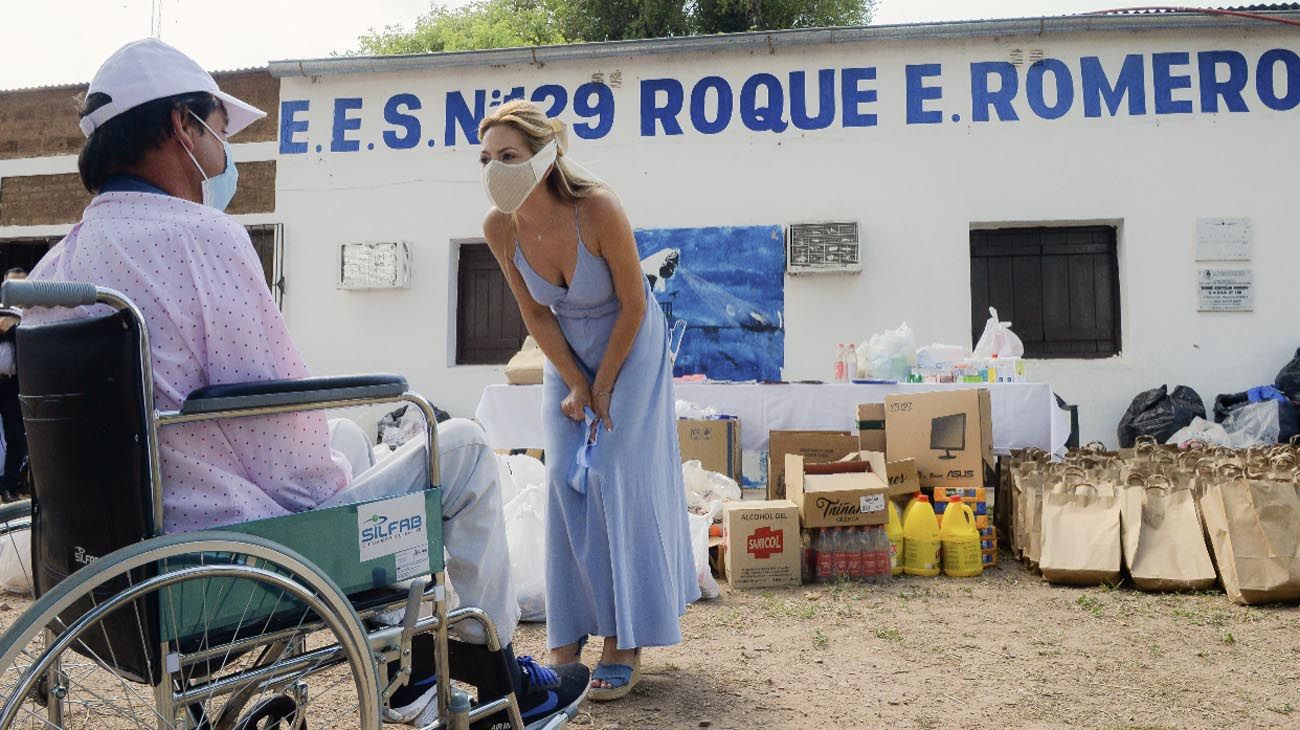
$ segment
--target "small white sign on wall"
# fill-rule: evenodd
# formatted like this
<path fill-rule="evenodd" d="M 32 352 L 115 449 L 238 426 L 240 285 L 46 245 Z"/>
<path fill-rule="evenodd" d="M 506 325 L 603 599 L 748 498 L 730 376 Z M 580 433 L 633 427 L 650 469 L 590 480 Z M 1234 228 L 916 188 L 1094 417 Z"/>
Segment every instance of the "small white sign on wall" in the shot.
<path fill-rule="evenodd" d="M 1250 220 L 1246 218 L 1198 218 L 1196 222 L 1196 260 L 1201 261 L 1249 261 L 1252 257 L 1252 232 Z"/>
<path fill-rule="evenodd" d="M 1202 268 L 1198 270 L 1198 312 L 1253 312 L 1253 273 L 1252 269 Z"/>
<path fill-rule="evenodd" d="M 410 251 L 406 242 L 383 242 L 379 243 L 349 243 L 340 245 L 340 260 L 338 282 L 338 289 L 353 290 L 410 288 Z"/>

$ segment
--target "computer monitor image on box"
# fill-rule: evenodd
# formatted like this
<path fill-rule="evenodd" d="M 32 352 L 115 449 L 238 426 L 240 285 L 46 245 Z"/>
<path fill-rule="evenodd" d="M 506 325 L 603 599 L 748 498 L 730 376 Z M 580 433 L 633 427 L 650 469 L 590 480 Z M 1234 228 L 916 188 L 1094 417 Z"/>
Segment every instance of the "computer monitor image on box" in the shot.
<path fill-rule="evenodd" d="M 951 451 L 961 451 L 965 449 L 966 416 L 965 412 L 933 418 L 931 425 L 930 450 L 941 450 L 946 452 L 939 459 L 948 460 L 957 458 Z"/>

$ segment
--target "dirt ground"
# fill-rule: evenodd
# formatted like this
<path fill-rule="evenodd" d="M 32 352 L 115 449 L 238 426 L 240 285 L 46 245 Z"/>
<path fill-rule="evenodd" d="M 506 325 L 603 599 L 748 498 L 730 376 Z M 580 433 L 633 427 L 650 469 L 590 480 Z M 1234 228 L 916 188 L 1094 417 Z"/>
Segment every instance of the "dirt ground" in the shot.
<path fill-rule="evenodd" d="M 1300 610 L 1290 607 L 1252 608 L 1233 605 L 1222 593 L 1153 596 L 1128 589 L 1075 589 L 1050 586 L 1017 564 L 1005 563 L 977 579 L 905 578 L 883 586 L 842 585 L 761 592 L 724 591 L 720 600 L 693 605 L 684 622 L 684 644 L 645 652 L 643 681 L 629 698 L 606 706 L 589 704 L 577 721 L 594 730 L 641 728 L 1108 728 L 1300 728 Z M 542 627 L 525 626 L 517 642 L 521 650 L 541 651 Z"/>
<path fill-rule="evenodd" d="M 1223 594 L 1149 595 L 1126 589 L 1075 589 L 1052 587 L 1018 565 L 1006 563 L 976 579 L 901 579 L 882 587 L 845 584 L 763 592 L 724 591 L 721 599 L 692 606 L 684 621 L 684 644 L 645 652 L 643 681 L 628 699 L 605 706 L 589 704 L 578 717 L 577 728 L 585 730 L 648 728 L 924 728 L 1296 728 L 1300 720 L 1300 609 L 1287 607 L 1250 608 L 1232 605 Z M 516 639 L 519 652 L 544 656 L 544 627 L 527 624 Z M 0 627 L 7 626 L 28 603 L 12 596 L 0 596 Z"/>

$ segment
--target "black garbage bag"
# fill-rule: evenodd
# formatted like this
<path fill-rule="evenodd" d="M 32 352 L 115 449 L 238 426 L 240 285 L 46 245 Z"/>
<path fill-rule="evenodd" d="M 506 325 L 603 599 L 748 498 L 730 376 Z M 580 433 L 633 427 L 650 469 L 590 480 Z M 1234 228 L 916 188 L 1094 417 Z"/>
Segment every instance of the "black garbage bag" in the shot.
<path fill-rule="evenodd" d="M 1294 358 L 1279 371 L 1275 381 L 1276 387 L 1285 394 L 1294 402 L 1300 402 L 1300 348 L 1298 348 Z"/>
<path fill-rule="evenodd" d="M 1287 443 L 1294 436 L 1300 433 L 1300 410 L 1292 400 L 1278 401 L 1279 443 Z M 1251 402 L 1249 392 L 1242 392 L 1233 394 L 1221 394 L 1216 397 L 1214 404 L 1214 419 L 1216 423 L 1223 423 L 1229 414 L 1238 408 Z"/>
<path fill-rule="evenodd" d="M 1135 397 L 1120 421 L 1117 435 L 1121 448 L 1132 448 L 1139 436 L 1152 436 L 1160 443 L 1164 443 L 1177 431 L 1191 424 L 1192 420 L 1197 417 L 1206 418 L 1206 412 L 1200 395 L 1192 388 L 1180 385 L 1171 392 L 1163 385 L 1157 388 L 1142 392 Z"/>

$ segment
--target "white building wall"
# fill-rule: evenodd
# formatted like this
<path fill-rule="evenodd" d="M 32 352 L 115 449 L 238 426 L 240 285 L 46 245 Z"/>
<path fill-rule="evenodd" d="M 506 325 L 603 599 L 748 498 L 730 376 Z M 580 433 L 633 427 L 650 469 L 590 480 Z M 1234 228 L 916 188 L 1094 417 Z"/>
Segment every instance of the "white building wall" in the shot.
<path fill-rule="evenodd" d="M 1268 48 L 1300 49 L 1295 33 L 1263 24 L 1251 30 L 1089 33 L 979 39 L 892 41 L 547 63 L 542 69 L 525 65 L 283 78 L 282 100 L 308 100 L 311 108 L 295 116 L 309 125 L 288 139 L 309 144 L 307 153 L 279 155 L 277 218 L 285 224 L 286 316 L 311 366 L 320 373 L 384 370 L 406 373 L 414 385 L 456 415 L 471 415 L 483 386 L 504 381 L 500 367 L 454 367 L 456 239 L 476 238 L 488 203 L 481 189 L 475 144 L 443 145 L 446 93 L 559 83 L 571 92 L 595 73 L 622 72 L 613 130 L 599 141 L 575 139 L 569 154 L 604 177 L 621 195 L 635 226 L 647 228 L 776 224 L 819 219 L 861 221 L 865 270 L 859 275 L 793 277 L 786 280 L 786 378 L 826 378 L 833 345 L 908 321 L 920 341 L 970 344 L 969 230 L 990 225 L 1109 223 L 1119 227 L 1123 355 L 1112 359 L 1033 361 L 1030 377 L 1052 383 L 1064 398 L 1081 406 L 1082 438 L 1113 442 L 1116 423 L 1135 392 L 1164 382 L 1191 384 L 1207 399 L 1270 381 L 1300 342 L 1300 288 L 1296 287 L 1298 220 L 1293 172 L 1300 167 L 1300 110 L 1267 110 L 1255 92 L 1256 62 Z M 639 81 L 652 77 L 680 79 L 688 96 L 696 80 L 711 73 L 726 77 L 736 92 L 751 74 L 767 71 L 786 81 L 791 71 L 806 71 L 813 86 L 817 69 L 876 66 L 878 100 L 862 109 L 880 115 L 875 127 L 826 129 L 816 131 L 754 132 L 735 119 L 721 134 L 701 135 L 683 112 L 683 136 L 641 136 Z M 1059 120 L 1041 119 L 1030 111 L 1023 85 L 1014 103 L 1021 120 L 971 123 L 970 63 L 1006 60 L 1012 49 L 1039 50 L 1071 68 L 1077 93 L 1072 110 Z M 1255 312 L 1197 313 L 1193 240 L 1197 217 L 1249 217 L 1254 231 Z M 1112 78 L 1127 53 L 1145 58 L 1147 115 L 1085 118 L 1078 89 L 1080 57 L 1098 55 Z M 406 240 L 413 251 L 413 286 L 407 291 L 336 291 L 340 242 Z M 1250 63 L 1246 113 L 1201 113 L 1196 52 L 1238 50 Z M 1152 53 L 1190 51 L 1191 88 L 1173 91 L 1173 100 L 1193 100 L 1194 114 L 1153 114 Z M 906 65 L 942 63 L 943 99 L 926 105 L 944 111 L 941 125 L 906 124 Z M 421 97 L 422 140 L 413 150 L 390 150 L 382 141 L 385 101 L 403 91 Z M 334 99 L 361 97 L 357 152 L 330 152 Z M 1300 71 L 1289 78 L 1278 63 L 1276 85 L 1300 91 Z"/>

